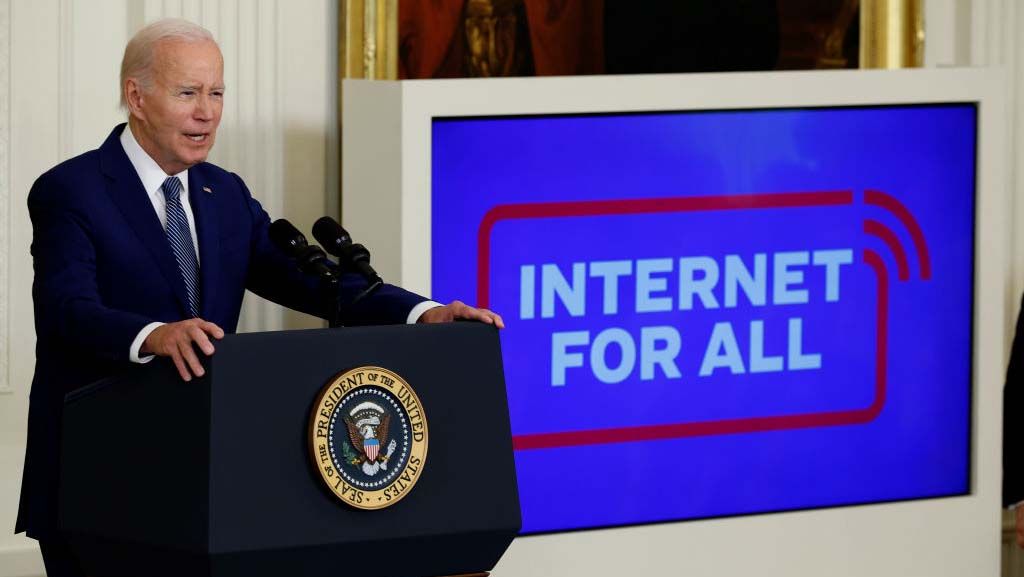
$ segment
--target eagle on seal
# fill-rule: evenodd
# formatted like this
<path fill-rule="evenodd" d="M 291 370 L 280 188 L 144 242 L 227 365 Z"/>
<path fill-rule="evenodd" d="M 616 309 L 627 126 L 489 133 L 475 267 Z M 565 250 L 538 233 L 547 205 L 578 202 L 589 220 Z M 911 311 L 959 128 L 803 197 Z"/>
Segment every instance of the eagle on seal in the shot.
<path fill-rule="evenodd" d="M 387 446 L 390 415 L 379 406 L 373 403 L 366 402 L 361 404 L 351 411 L 350 417 L 345 418 L 351 444 L 356 450 L 357 456 L 353 464 L 359 466 L 365 463 L 385 463 L 390 455 L 390 451 L 386 454 L 381 453 L 382 447 Z"/>

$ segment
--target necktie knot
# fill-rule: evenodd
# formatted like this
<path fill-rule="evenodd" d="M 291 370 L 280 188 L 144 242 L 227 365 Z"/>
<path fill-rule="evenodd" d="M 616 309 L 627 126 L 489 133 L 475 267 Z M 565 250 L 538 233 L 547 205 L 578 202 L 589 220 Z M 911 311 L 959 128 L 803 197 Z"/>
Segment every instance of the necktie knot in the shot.
<path fill-rule="evenodd" d="M 173 201 L 178 199 L 182 188 L 182 184 L 178 177 L 172 176 L 165 180 L 162 186 L 162 190 L 165 196 L 168 201 Z"/>

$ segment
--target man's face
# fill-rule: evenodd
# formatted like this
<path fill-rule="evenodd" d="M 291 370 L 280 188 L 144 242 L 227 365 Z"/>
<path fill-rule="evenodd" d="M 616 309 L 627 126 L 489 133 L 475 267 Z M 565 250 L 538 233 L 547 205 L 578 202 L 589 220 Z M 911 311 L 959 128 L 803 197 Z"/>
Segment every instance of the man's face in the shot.
<path fill-rule="evenodd" d="M 213 41 L 190 42 L 179 40 L 164 40 L 157 45 L 151 70 L 152 85 L 148 90 L 129 80 L 127 87 L 129 106 L 137 128 L 135 135 L 141 146 L 167 174 L 173 175 L 205 160 L 215 141 L 216 130 L 221 118 L 223 102 L 223 60 L 218 48 Z"/>

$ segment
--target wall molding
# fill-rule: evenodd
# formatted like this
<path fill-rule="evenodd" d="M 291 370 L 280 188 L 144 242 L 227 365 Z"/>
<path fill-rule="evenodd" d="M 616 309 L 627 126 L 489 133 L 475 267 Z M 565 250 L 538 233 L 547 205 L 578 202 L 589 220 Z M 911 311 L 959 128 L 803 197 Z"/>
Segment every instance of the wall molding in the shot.
<path fill-rule="evenodd" d="M 11 393 L 10 333 L 9 298 L 11 291 L 10 241 L 12 225 L 11 186 L 10 147 L 10 67 L 11 45 L 10 22 L 11 0 L 0 0 L 0 393 Z"/>
<path fill-rule="evenodd" d="M 58 11 L 58 24 L 60 31 L 58 39 L 58 83 L 59 89 L 58 96 L 57 133 L 58 156 L 61 160 L 74 157 L 74 107 L 75 69 L 74 54 L 75 42 L 74 9 L 73 0 L 60 0 Z"/>
<path fill-rule="evenodd" d="M 225 97 L 225 111 L 218 137 L 219 144 L 210 155 L 212 161 L 242 176 L 253 195 L 274 219 L 282 216 L 285 203 L 285 179 L 283 163 L 284 126 L 281 117 L 280 65 L 287 57 L 280 54 L 280 5 L 276 0 L 239 4 L 231 19 L 221 18 L 219 22 L 196 20 L 211 29 L 218 41 L 225 59 L 225 82 L 229 88 Z M 245 293 L 237 332 L 281 330 L 285 322 L 284 309 L 250 292 Z"/>
<path fill-rule="evenodd" d="M 1024 236 L 1021 226 L 1024 222 L 1024 177 L 1020 163 L 1024 161 L 1024 147 L 1021 140 L 1024 132 L 1024 45 L 1017 32 L 1024 21 L 1024 12 L 1014 0 L 972 0 L 971 53 L 970 65 L 977 66 L 1000 67 L 1005 71 L 1007 141 L 1006 145 L 1007 197 L 1005 216 L 1010 248 L 1006 256 L 1005 268 L 1007 275 L 1005 290 L 1005 300 L 1007 315 L 1005 320 L 1006 354 L 1008 360 L 1021 294 L 1024 289 Z"/>

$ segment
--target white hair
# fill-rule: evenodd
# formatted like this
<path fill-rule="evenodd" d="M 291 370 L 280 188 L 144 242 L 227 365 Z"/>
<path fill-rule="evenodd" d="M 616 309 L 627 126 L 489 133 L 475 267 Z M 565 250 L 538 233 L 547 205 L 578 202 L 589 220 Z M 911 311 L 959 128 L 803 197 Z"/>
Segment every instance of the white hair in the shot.
<path fill-rule="evenodd" d="M 148 90 L 152 87 L 152 65 L 156 48 L 159 42 L 170 39 L 192 42 L 210 41 L 216 43 L 210 31 L 199 25 L 183 19 L 168 18 L 155 21 L 140 29 L 127 44 L 122 61 L 120 75 L 120 106 L 127 110 L 127 104 L 124 90 L 127 79 L 132 77 L 138 80 L 143 89 Z"/>

